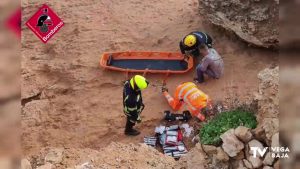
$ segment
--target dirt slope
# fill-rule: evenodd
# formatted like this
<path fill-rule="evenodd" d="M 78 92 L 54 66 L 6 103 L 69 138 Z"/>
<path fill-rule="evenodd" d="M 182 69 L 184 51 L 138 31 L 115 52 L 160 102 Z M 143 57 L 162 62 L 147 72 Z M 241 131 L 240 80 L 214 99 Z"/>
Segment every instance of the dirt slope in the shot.
<path fill-rule="evenodd" d="M 45 46 L 24 24 L 35 11 L 45 2 L 41 0 L 22 0 L 23 16 L 22 27 L 23 31 L 22 40 L 22 122 L 22 142 L 24 155 L 38 152 L 43 146 L 99 149 L 106 146 L 113 141 L 125 143 L 139 143 L 144 135 L 152 134 L 155 125 L 159 124 L 163 111 L 169 108 L 157 87 L 152 86 L 144 92 L 144 99 L 146 106 L 143 116 L 143 123 L 137 127 L 143 132 L 139 137 L 125 137 L 122 132 L 125 121 L 122 111 L 122 89 L 121 82 L 125 76 L 118 72 L 104 71 L 98 67 L 99 56 L 106 51 L 142 50 L 153 51 L 178 51 L 178 43 L 185 34 L 195 30 L 204 30 L 212 35 L 216 43 L 215 47 L 224 58 L 225 64 L 225 76 L 218 80 L 210 80 L 199 87 L 215 100 L 227 100 L 237 97 L 241 101 L 245 101 L 258 87 L 257 73 L 262 69 L 277 62 L 277 53 L 251 48 L 235 38 L 229 37 L 225 33 L 213 29 L 202 22 L 202 18 L 198 13 L 198 0 L 188 0 L 184 1 L 170 0 L 161 1 L 157 0 L 146 1 L 132 0 L 119 1 L 115 0 L 102 0 L 46 1 L 49 6 L 64 20 L 65 25 Z M 192 80 L 194 72 L 183 75 L 175 75 L 168 78 L 168 86 L 172 92 L 179 83 Z M 148 75 L 152 84 L 160 84 L 163 75 Z"/>

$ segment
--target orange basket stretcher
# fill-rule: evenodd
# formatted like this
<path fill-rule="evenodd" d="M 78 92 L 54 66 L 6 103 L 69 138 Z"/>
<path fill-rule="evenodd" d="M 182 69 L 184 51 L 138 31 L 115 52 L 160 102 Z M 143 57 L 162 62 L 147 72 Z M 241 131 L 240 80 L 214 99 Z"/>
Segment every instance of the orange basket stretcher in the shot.
<path fill-rule="evenodd" d="M 137 51 L 128 51 L 124 52 L 118 52 L 104 53 L 101 57 L 100 62 L 100 66 L 106 69 L 123 72 L 130 73 L 134 72 L 137 73 L 154 73 L 175 74 L 179 74 L 188 72 L 193 66 L 193 58 L 185 59 L 181 53 L 167 52 L 149 52 L 141 51 L 143 52 Z"/>

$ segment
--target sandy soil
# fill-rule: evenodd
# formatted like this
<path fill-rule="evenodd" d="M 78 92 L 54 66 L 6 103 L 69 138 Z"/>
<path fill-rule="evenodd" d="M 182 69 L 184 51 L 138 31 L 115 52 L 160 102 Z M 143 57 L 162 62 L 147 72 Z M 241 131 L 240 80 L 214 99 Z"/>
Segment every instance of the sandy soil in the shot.
<path fill-rule="evenodd" d="M 143 132 L 139 137 L 127 137 L 123 135 L 125 119 L 122 110 L 122 87 L 121 82 L 125 79 L 125 75 L 119 72 L 105 71 L 98 67 L 98 63 L 101 53 L 108 51 L 142 50 L 147 51 L 179 51 L 178 44 L 182 37 L 191 31 L 198 30 L 204 30 L 212 35 L 216 43 L 215 47 L 224 58 L 225 66 L 225 76 L 218 80 L 210 80 L 198 86 L 215 100 L 227 100 L 236 96 L 239 100 L 244 101 L 258 89 L 257 73 L 264 68 L 277 63 L 277 53 L 249 47 L 232 35 L 213 28 L 202 19 L 198 12 L 198 0 L 167 0 L 163 1 L 155 0 L 148 1 L 128 0 L 121 1 L 111 0 L 101 0 L 45 1 L 64 20 L 65 25 L 45 46 L 24 24 L 44 1 L 38 0 L 23 0 L 22 4 L 23 9 L 22 62 L 22 142 L 24 155 L 37 152 L 43 147 L 62 147 L 99 149 L 114 141 L 125 143 L 137 143 L 142 141 L 142 137 L 153 133 L 154 127 L 159 124 L 164 110 L 170 109 L 162 96 L 159 88 L 154 86 L 161 83 L 163 75 L 147 75 L 153 85 L 144 91 L 144 100 L 146 107 L 143 113 L 143 123 L 137 127 Z M 182 75 L 173 75 L 168 78 L 168 86 L 172 92 L 179 83 L 192 80 L 195 71 Z"/>

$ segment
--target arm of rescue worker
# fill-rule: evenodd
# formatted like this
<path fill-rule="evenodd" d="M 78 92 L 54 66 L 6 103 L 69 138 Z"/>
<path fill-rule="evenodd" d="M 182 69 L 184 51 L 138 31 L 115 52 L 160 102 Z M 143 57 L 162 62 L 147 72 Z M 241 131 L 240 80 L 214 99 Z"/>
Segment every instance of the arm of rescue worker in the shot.
<path fill-rule="evenodd" d="M 174 98 L 166 91 L 163 91 L 163 94 L 167 100 L 169 105 L 170 105 L 172 109 L 176 111 L 180 109 L 182 105 L 182 102 L 181 101 Z"/>

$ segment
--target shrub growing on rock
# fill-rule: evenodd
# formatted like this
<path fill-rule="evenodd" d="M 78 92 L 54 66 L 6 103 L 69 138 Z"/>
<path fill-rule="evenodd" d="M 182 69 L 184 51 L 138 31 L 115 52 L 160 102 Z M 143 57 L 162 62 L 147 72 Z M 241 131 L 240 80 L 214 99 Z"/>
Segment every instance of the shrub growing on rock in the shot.
<path fill-rule="evenodd" d="M 238 109 L 232 111 L 224 112 L 218 115 L 203 126 L 200 130 L 200 135 L 199 133 L 200 139 L 202 144 L 219 145 L 221 142 L 220 134 L 221 135 L 228 130 L 233 128 L 233 129 L 238 127 L 239 126 L 244 126 L 248 128 L 252 128 L 252 129 L 256 128 L 257 123 L 256 118 L 254 114 L 244 110 Z"/>

